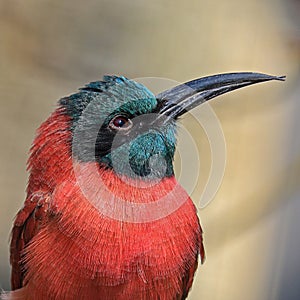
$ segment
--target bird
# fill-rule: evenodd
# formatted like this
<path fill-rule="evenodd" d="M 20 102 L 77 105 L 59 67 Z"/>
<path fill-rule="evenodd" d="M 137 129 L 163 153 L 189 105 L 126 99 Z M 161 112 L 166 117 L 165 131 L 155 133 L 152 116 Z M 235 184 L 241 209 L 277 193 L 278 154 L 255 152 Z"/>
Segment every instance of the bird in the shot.
<path fill-rule="evenodd" d="M 191 288 L 198 262 L 203 263 L 205 259 L 203 233 L 199 220 L 196 207 L 187 193 L 175 179 L 173 163 L 176 148 L 178 123 L 183 115 L 212 98 L 243 87 L 271 80 L 283 81 L 286 77 L 247 72 L 217 74 L 195 79 L 176 86 L 154 95 L 146 86 L 120 75 L 105 75 L 102 80 L 89 83 L 73 94 L 60 99 L 56 109 L 38 129 L 30 151 L 28 162 L 29 177 L 24 205 L 17 214 L 12 229 L 10 246 L 11 280 L 11 291 L 2 293 L 1 299 L 43 300 L 104 299 L 142 299 L 161 300 L 186 299 Z"/>

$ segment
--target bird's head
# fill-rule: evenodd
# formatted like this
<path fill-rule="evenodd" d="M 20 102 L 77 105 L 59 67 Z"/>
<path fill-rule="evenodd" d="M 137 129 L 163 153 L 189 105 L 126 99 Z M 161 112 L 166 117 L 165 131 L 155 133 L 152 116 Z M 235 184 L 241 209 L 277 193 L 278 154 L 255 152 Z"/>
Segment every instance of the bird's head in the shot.
<path fill-rule="evenodd" d="M 97 162 L 100 167 L 112 169 L 122 175 L 141 178 L 146 180 L 156 178 L 173 176 L 173 161 L 176 143 L 176 124 L 180 116 L 204 102 L 217 96 L 239 88 L 261 82 L 272 80 L 283 80 L 283 78 L 256 73 L 226 73 L 193 80 L 177 86 L 159 94 L 155 95 L 141 84 L 121 76 L 104 76 L 103 81 L 92 82 L 84 87 L 77 93 L 60 100 L 60 104 L 65 110 L 70 120 L 70 129 L 72 133 L 72 154 L 74 159 L 80 162 Z"/>

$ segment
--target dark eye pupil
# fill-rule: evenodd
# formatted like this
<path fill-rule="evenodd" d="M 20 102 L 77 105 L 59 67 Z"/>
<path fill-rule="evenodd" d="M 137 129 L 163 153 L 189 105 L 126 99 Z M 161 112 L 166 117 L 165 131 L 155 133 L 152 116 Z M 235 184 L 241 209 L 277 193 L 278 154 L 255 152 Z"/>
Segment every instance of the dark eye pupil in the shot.
<path fill-rule="evenodd" d="M 124 117 L 118 117 L 116 118 L 115 118 L 113 122 L 114 126 L 118 127 L 119 128 L 124 126 L 129 121 Z"/>
<path fill-rule="evenodd" d="M 112 119 L 109 124 L 110 129 L 115 130 L 123 130 L 127 132 L 132 126 L 133 124 L 131 120 L 125 116 L 119 115 Z"/>

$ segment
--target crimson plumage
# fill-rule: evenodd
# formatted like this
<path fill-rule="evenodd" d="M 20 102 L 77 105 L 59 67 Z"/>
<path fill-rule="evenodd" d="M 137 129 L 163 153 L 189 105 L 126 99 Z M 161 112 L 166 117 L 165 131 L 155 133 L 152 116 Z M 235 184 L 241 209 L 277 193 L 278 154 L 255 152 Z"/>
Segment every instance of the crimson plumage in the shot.
<path fill-rule="evenodd" d="M 37 131 L 28 162 L 29 179 L 26 199 L 23 207 L 17 214 L 12 231 L 10 262 L 12 266 L 11 283 L 13 291 L 2 295 L 2 299 L 42 300 L 103 299 L 145 299 L 158 300 L 185 299 L 191 287 L 199 256 L 202 263 L 205 258 L 201 228 L 195 206 L 188 195 L 175 179 L 173 168 L 173 161 L 176 143 L 176 123 L 182 114 L 207 100 L 232 90 L 256 83 L 271 80 L 282 80 L 284 78 L 255 73 L 230 73 L 196 79 L 154 96 L 146 87 L 124 77 L 105 76 L 103 81 L 90 83 L 75 94 L 60 100 L 58 107 Z M 91 193 L 89 198 L 80 184 L 82 174 L 85 186 Z M 161 160 L 156 160 L 157 156 L 163 157 L 166 169 L 161 168 Z M 162 204 L 161 199 L 168 199 L 167 205 Z M 125 163 L 128 155 L 130 171 Z M 156 208 L 141 211 L 141 207 Z M 108 207 L 113 216 L 105 212 Z M 167 208 L 170 203 L 173 209 Z M 78 176 L 78 168 L 82 173 Z M 93 139 L 93 129 L 96 134 Z"/>
<path fill-rule="evenodd" d="M 149 223 L 125 223 L 103 216 L 83 195 L 77 185 L 68 143 L 72 137 L 68 126 L 69 120 L 63 109 L 59 107 L 39 129 L 32 148 L 28 164 L 30 175 L 27 191 L 28 196 L 23 207 L 18 214 L 13 227 L 11 244 L 12 286 L 16 298 L 33 300 L 50 299 L 165 299 L 184 299 L 191 286 L 193 277 L 197 266 L 198 252 L 204 260 L 204 250 L 202 242 L 202 233 L 194 205 L 186 193 L 185 202 L 176 212 L 160 220 Z M 114 194 L 126 194 L 127 201 L 152 202 L 163 196 L 178 185 L 174 177 L 166 178 L 145 193 L 135 185 L 127 186 L 113 171 L 103 170 L 101 175 L 104 182 L 113 189 Z M 85 163 L 87 171 L 94 163 Z"/>

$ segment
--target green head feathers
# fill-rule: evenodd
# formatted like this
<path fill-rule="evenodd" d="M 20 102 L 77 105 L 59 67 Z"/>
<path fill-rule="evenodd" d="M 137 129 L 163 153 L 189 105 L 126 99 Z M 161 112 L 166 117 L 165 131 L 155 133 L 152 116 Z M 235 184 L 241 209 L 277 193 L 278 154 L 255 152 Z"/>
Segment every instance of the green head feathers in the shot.
<path fill-rule="evenodd" d="M 173 118 L 164 123 L 156 121 L 157 117 L 158 101 L 154 94 L 141 84 L 123 77 L 111 76 L 104 76 L 103 81 L 93 82 L 87 85 L 77 93 L 60 100 L 60 104 L 65 107 L 71 121 L 73 158 L 83 162 L 96 161 L 103 167 L 112 168 L 118 173 L 132 177 L 154 178 L 174 175 L 172 162 L 174 156 L 176 141 L 176 125 Z"/>
<path fill-rule="evenodd" d="M 176 120 L 183 114 L 204 102 L 217 96 L 239 88 L 261 82 L 272 80 L 284 80 L 284 78 L 257 73 L 226 73 L 200 78 L 185 83 L 163 92 L 156 96 L 141 84 L 121 76 L 104 76 L 103 81 L 92 82 L 84 87 L 77 93 L 60 100 L 60 105 L 64 107 L 66 112 L 70 118 L 70 129 L 72 133 L 72 158 L 83 162 L 96 161 L 102 168 L 110 168 L 120 174 L 135 178 L 139 177 L 145 180 L 173 175 L 173 161 L 176 143 Z"/>

